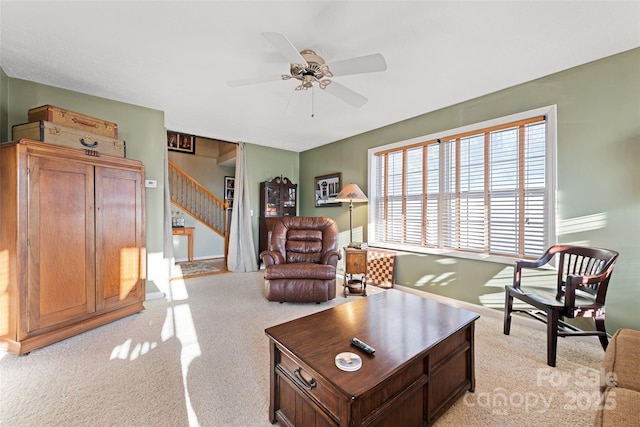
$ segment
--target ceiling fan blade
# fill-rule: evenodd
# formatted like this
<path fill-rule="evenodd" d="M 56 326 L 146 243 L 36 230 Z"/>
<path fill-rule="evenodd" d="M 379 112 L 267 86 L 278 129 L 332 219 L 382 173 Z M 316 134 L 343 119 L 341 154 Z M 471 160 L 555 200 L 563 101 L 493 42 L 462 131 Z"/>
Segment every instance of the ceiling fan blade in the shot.
<path fill-rule="evenodd" d="M 367 103 L 368 99 L 363 96 L 344 86 L 334 81 L 332 81 L 324 90 L 335 96 L 345 102 L 357 108 L 361 107 Z"/>
<path fill-rule="evenodd" d="M 264 83 L 282 80 L 282 75 L 270 75 L 268 76 L 262 76 L 228 81 L 227 84 L 232 87 L 236 87 Z"/>
<path fill-rule="evenodd" d="M 371 54 L 373 55 L 368 55 L 345 60 L 335 62 L 328 64 L 328 66 L 334 76 L 338 76 L 363 73 L 382 71 L 386 70 L 387 66 L 384 57 L 380 54 Z"/>
<path fill-rule="evenodd" d="M 300 64 L 307 64 L 306 60 L 302 57 L 300 53 L 295 47 L 287 38 L 286 36 L 280 33 L 270 32 L 262 32 L 263 36 L 291 63 Z"/>

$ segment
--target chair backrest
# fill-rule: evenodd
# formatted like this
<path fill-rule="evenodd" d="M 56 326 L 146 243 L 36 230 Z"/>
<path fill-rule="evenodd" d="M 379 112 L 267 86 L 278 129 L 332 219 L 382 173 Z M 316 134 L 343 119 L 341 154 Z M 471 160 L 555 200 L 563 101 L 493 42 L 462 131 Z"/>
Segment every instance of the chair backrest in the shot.
<path fill-rule="evenodd" d="M 338 227 L 333 219 L 326 217 L 283 217 L 273 227 L 271 238 L 271 250 L 280 252 L 287 263 L 307 262 L 320 263 L 325 253 L 338 249 Z"/>
<path fill-rule="evenodd" d="M 604 304 L 606 293 L 613 269 L 618 256 L 618 252 L 606 249 L 598 248 L 567 245 L 557 245 L 552 247 L 551 251 L 559 255 L 558 270 L 558 293 L 564 293 L 567 281 L 569 276 L 591 276 L 599 278 L 592 280 L 584 280 L 577 284 L 576 290 L 590 295 L 595 298 L 596 302 Z"/>

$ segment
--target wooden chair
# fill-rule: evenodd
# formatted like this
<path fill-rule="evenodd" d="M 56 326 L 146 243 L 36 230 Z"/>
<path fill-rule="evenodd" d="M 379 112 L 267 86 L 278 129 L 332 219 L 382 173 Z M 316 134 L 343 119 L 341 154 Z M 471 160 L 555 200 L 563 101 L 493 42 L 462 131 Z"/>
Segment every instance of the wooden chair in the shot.
<path fill-rule="evenodd" d="M 509 335 L 513 312 L 525 313 L 547 325 L 547 365 L 556 367 L 557 341 L 558 336 L 598 336 L 604 350 L 608 344 L 608 337 L 605 327 L 605 299 L 608 286 L 618 253 L 614 251 L 605 249 L 564 245 L 553 245 L 536 261 L 517 261 L 515 265 L 513 285 L 505 285 L 504 334 Z M 549 264 L 557 255 L 557 281 L 555 289 L 534 284 L 533 276 L 526 276 L 528 286 L 522 286 L 523 269 L 538 269 Z M 565 322 L 563 318 L 580 318 L 594 318 L 595 330 L 585 331 Z M 526 302 L 536 309 L 513 309 L 513 298 Z"/>

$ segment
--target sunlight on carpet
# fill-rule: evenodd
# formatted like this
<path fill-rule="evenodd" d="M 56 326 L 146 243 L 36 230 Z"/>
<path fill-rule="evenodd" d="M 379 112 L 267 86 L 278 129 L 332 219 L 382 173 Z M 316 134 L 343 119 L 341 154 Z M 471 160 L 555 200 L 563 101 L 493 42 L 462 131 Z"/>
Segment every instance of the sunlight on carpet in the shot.
<path fill-rule="evenodd" d="M 269 302 L 263 295 L 264 272 L 220 274 L 172 281 L 164 297 L 146 301 L 144 311 L 31 352 L 28 356 L 6 356 L 0 351 L 0 426 L 27 427 L 46 425 L 78 426 L 83 425 L 164 426 L 269 427 L 270 351 L 266 328 L 363 298 L 359 296 L 343 296 L 341 283 L 337 284 L 337 297 L 322 304 Z M 592 425 L 599 400 L 599 369 L 604 353 L 596 337 L 559 340 L 558 368 L 546 366 L 546 334 L 543 326 L 527 318 L 514 318 L 510 336 L 502 334 L 502 313 L 479 306 L 472 306 L 481 316 L 475 324 L 475 391 L 465 393 L 433 425 L 437 427 L 479 426 L 555 426 Z M 450 299 L 449 304 L 468 309 L 473 305 Z M 369 294 L 389 291 L 367 286 Z M 437 299 L 433 295 L 413 290 L 428 298 Z M 397 285 L 398 290 L 409 290 Z"/>

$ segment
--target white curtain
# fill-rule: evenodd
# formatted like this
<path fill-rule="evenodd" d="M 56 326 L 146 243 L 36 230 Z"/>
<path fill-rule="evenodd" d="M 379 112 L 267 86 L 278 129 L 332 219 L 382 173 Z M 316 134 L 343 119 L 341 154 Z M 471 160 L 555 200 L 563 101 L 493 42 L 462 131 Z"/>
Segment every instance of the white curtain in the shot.
<path fill-rule="evenodd" d="M 165 128 L 164 157 L 164 210 L 163 233 L 163 253 L 164 259 L 169 260 L 170 274 L 175 263 L 172 231 L 171 216 L 172 209 L 168 167 L 168 150 L 166 137 L 167 133 Z"/>
<path fill-rule="evenodd" d="M 229 237 L 229 249 L 227 263 L 227 267 L 230 271 L 237 272 L 249 272 L 258 270 L 258 266 L 253 238 L 251 219 L 251 210 L 249 188 L 246 170 L 246 162 L 245 143 L 239 142 L 237 149 L 234 197 L 234 203 L 231 216 L 230 232 Z"/>

